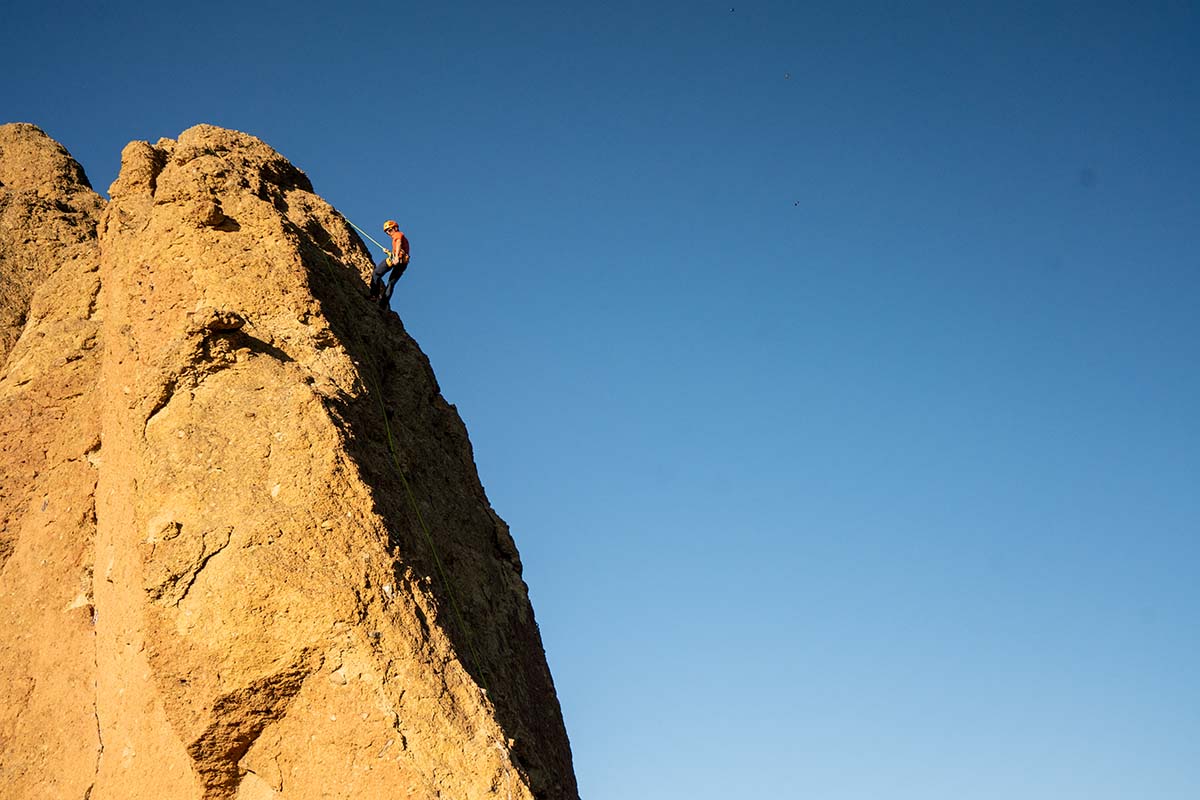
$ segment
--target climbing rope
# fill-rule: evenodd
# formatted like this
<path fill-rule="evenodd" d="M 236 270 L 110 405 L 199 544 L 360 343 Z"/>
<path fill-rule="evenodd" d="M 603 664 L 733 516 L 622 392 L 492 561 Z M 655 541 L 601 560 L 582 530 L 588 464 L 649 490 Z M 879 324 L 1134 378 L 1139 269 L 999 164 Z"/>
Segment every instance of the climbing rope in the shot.
<path fill-rule="evenodd" d="M 348 219 L 345 220 L 347 222 L 370 241 L 390 255 L 391 251 L 391 248 L 385 246 L 377 241 L 361 228 Z"/>
<path fill-rule="evenodd" d="M 404 486 L 410 505 L 418 520 L 434 558 L 439 575 L 447 590 L 459 626 L 466 638 L 469 652 L 477 674 L 480 687 L 486 697 L 487 691 L 486 682 L 473 641 L 470 630 L 466 625 L 453 586 L 447 576 L 433 539 L 416 502 L 415 495 L 400 466 L 379 382 L 379 371 L 372 359 L 373 373 L 372 377 L 381 409 L 392 466 Z M 513 765 L 511 752 L 505 740 L 499 738 L 492 744 L 504 757 L 504 773 L 508 800 L 512 800 L 512 778 L 510 769 Z"/>
<path fill-rule="evenodd" d="M 434 559 L 440 578 L 446 587 L 459 628 L 463 631 L 478 678 L 480 688 L 486 697 L 487 691 L 486 682 L 474 644 L 470 630 L 466 625 L 453 586 L 448 578 L 432 536 L 420 511 L 410 484 L 407 480 L 400 465 L 380 387 L 378 367 L 373 360 L 368 356 L 373 368 L 372 378 L 381 409 L 392 467 L 404 486 L 409 503 L 419 522 Z M 512 800 L 512 776 L 513 758 L 507 742 L 503 738 L 499 738 L 492 744 L 502 755 L 507 798 Z"/>
<path fill-rule="evenodd" d="M 380 380 L 381 372 L 376 362 L 366 352 L 365 342 L 359 341 L 372 368 L 370 377 L 374 386 L 384 424 L 392 468 L 403 484 L 409 504 L 418 520 L 433 557 L 440 578 L 447 591 L 456 620 L 466 640 L 470 656 L 475 668 L 480 686 L 486 693 L 486 681 L 470 630 L 465 623 L 453 584 L 449 580 L 433 538 L 417 504 L 412 488 L 401 468 L 384 401 Z M 334 274 L 332 268 L 322 259 L 322 264 L 330 274 Z M 347 219 L 349 223 L 370 239 L 371 237 Z"/>
<path fill-rule="evenodd" d="M 381 387 L 381 372 L 376 362 L 366 351 L 365 343 L 360 340 L 359 344 L 364 347 L 364 354 L 372 369 L 370 376 L 381 411 L 392 468 L 402 483 L 411 508 L 417 518 L 434 559 L 437 571 L 450 599 L 452 608 L 458 625 L 466 639 L 468 650 L 478 676 L 479 687 L 486 697 L 487 693 L 485 674 L 481 666 L 470 629 L 466 625 L 454 588 L 448 577 L 434 540 L 419 508 L 413 491 L 400 465 L 395 442 L 391 429 Z M 508 800 L 512 800 L 512 779 L 511 770 L 514 766 L 512 754 L 507 741 L 500 737 L 492 744 L 504 757 L 504 771 Z M 390 249 L 383 246 L 347 218 L 348 223 L 375 244 L 390 254 Z M 332 275 L 333 271 L 329 265 L 322 262 L 328 272 Z"/>
<path fill-rule="evenodd" d="M 440 578 L 447 591 L 458 624 L 466 639 L 468 649 L 482 688 L 486 691 L 486 680 L 474 644 L 470 629 L 466 625 L 453 585 L 449 580 L 433 538 L 420 510 L 412 489 L 400 465 L 378 377 L 379 371 L 372 359 L 373 373 L 372 378 L 381 410 L 392 467 L 404 486 L 409 503 L 420 525 L 427 543 L 433 555 L 435 564 Z"/>

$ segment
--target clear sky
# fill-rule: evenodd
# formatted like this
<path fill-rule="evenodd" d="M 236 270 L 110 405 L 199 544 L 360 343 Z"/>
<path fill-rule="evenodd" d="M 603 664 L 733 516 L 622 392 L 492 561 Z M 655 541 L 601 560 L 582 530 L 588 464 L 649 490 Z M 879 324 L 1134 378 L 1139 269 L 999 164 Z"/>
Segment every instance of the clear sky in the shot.
<path fill-rule="evenodd" d="M 73 151 L 102 193 L 115 177 L 126 141 L 170 137 L 201 121 L 257 134 L 309 173 L 318 192 L 364 228 L 398 218 L 414 254 L 393 302 L 469 426 L 484 486 L 516 536 L 564 711 L 584 800 L 776 798 L 835 800 L 1193 800 L 1200 796 L 1200 10 L 1191 2 L 966 3 L 634 2 L 211 3 L 20 3 L 6 7 L 0 63 L 0 119 L 35 122 Z"/>

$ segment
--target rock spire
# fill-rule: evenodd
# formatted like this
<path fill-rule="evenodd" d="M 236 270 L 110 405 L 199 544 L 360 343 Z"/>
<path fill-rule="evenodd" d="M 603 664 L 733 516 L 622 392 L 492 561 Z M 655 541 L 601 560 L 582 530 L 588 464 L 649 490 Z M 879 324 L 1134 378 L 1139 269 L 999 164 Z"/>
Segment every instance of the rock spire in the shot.
<path fill-rule="evenodd" d="M 365 295 L 370 255 L 339 213 L 315 194 L 307 176 L 262 141 L 246 134 L 201 124 L 172 139 L 128 144 L 107 203 L 91 190 L 80 166 L 40 129 L 18 124 L 0 126 L 0 676 L 0 780 L 6 798 L 305 800 L 309 798 L 577 798 L 569 745 L 513 539 L 483 493 L 464 424 L 442 396 L 428 360 L 397 318 L 381 316 Z"/>

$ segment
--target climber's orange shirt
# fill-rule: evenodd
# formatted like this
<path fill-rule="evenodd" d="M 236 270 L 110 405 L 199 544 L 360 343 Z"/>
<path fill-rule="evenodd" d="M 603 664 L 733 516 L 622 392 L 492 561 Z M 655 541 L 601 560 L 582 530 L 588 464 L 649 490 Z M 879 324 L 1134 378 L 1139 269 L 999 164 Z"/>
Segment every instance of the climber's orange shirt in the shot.
<path fill-rule="evenodd" d="M 392 255 L 394 259 L 401 260 L 406 260 L 409 256 L 409 243 L 405 235 L 402 231 L 396 230 L 390 233 L 392 240 Z M 403 259 L 401 259 L 401 253 L 403 253 Z"/>

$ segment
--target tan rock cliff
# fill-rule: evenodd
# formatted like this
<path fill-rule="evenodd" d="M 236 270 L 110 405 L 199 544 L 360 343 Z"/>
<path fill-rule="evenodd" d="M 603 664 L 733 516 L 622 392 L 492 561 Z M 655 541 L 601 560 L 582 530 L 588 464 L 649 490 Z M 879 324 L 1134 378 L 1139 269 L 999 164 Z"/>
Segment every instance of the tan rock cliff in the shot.
<path fill-rule="evenodd" d="M 364 296 L 370 256 L 341 216 L 314 193 L 306 175 L 252 136 L 204 125 L 187 130 L 177 140 L 129 144 L 106 206 L 64 150 L 31 125 L 0 125 L 0 578 L 0 784 L 5 798 L 553 798 L 577 798 L 569 747 L 514 542 L 483 494 L 463 422 L 442 397 L 428 361 L 395 316 L 382 316 Z"/>

